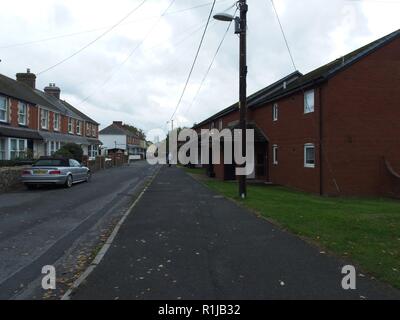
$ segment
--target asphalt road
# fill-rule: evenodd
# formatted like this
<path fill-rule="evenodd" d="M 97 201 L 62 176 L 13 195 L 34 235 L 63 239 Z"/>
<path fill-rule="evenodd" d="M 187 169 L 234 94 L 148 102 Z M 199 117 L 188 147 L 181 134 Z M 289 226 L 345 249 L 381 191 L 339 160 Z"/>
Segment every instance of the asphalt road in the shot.
<path fill-rule="evenodd" d="M 356 290 L 343 291 L 341 269 L 349 263 L 323 253 L 319 249 L 263 220 L 231 201 L 219 196 L 177 168 L 163 167 L 161 171 L 123 224 L 111 247 L 100 263 L 72 296 L 72 299 L 165 299 L 169 300 L 204 299 L 345 299 L 400 299 L 400 292 L 358 273 Z"/>
<path fill-rule="evenodd" d="M 128 167 L 115 168 L 102 171 L 94 174 L 90 183 L 84 183 L 75 185 L 70 189 L 47 187 L 32 191 L 22 191 L 11 193 L 0 194 L 0 299 L 10 299 L 22 294 L 28 289 L 34 291 L 29 284 L 34 283 L 38 286 L 41 275 L 41 270 L 44 265 L 54 265 L 81 237 L 88 241 L 88 233 L 92 237 L 100 236 L 92 228 L 106 217 L 121 211 L 130 205 L 133 200 L 132 196 L 136 189 L 140 189 L 144 181 L 152 175 L 156 169 L 145 162 L 138 162 Z M 29 294 L 24 298 L 30 298 Z"/>

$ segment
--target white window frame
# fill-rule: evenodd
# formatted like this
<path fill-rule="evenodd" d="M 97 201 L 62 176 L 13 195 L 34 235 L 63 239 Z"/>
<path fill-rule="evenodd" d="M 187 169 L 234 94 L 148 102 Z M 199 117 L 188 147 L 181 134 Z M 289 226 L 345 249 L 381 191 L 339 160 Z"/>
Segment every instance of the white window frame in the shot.
<path fill-rule="evenodd" d="M 59 113 L 54 113 L 53 116 L 53 125 L 54 131 L 60 131 L 60 118 L 61 118 Z"/>
<path fill-rule="evenodd" d="M 315 89 L 307 91 L 304 94 L 304 114 L 313 113 L 315 110 Z M 308 98 L 311 94 L 312 96 L 312 101 L 313 105 L 309 107 Z"/>
<path fill-rule="evenodd" d="M 21 153 L 24 153 L 26 156 L 27 150 L 27 139 L 11 138 L 9 138 L 8 141 L 9 149 L 8 154 L 8 158 L 11 160 L 17 158 L 19 158 Z M 17 149 L 13 150 L 12 147 L 12 141 L 15 140 L 16 142 Z M 24 141 L 24 149 L 21 150 L 20 147 L 20 141 Z M 12 152 L 16 152 L 16 157 L 14 158 L 10 157 Z"/>
<path fill-rule="evenodd" d="M 96 137 L 97 136 L 96 133 L 97 133 L 96 130 L 96 126 L 92 124 L 92 137 Z"/>
<path fill-rule="evenodd" d="M 279 107 L 278 103 L 275 103 L 273 106 L 273 120 L 274 122 L 278 121 L 279 113 Z"/>
<path fill-rule="evenodd" d="M 26 126 L 27 124 L 28 105 L 29 104 L 22 102 L 18 102 L 18 124 L 21 125 Z M 25 112 L 21 112 L 21 107 L 23 107 L 23 111 Z M 21 121 L 21 116 L 23 117 L 24 121 Z"/>
<path fill-rule="evenodd" d="M 72 118 L 68 118 L 68 132 L 69 134 L 73 134 L 74 133 L 73 130 L 73 120 Z"/>
<path fill-rule="evenodd" d="M 81 131 L 81 122 L 80 120 L 76 120 L 76 131 L 77 135 L 81 135 L 82 134 Z"/>
<path fill-rule="evenodd" d="M 279 156 L 278 149 L 279 151 L 278 145 L 273 145 L 272 150 L 272 157 L 273 165 L 278 165 L 279 161 Z"/>
<path fill-rule="evenodd" d="M 61 143 L 58 141 L 48 141 L 47 145 L 47 149 L 46 151 L 48 156 L 51 156 L 61 148 Z"/>
<path fill-rule="evenodd" d="M 2 138 L 0 138 L 0 160 L 7 160 L 7 154 L 6 139 Z"/>
<path fill-rule="evenodd" d="M 45 109 L 41 109 L 40 112 L 40 125 L 42 129 L 48 129 L 49 127 L 49 111 Z M 45 120 L 45 125 L 43 125 L 43 120 Z M 43 116 L 46 115 L 46 117 Z"/>
<path fill-rule="evenodd" d="M 92 159 L 97 157 L 99 153 L 99 150 L 98 145 L 89 145 L 88 148 L 88 157 Z"/>
<path fill-rule="evenodd" d="M 0 122 L 7 123 L 8 121 L 8 115 L 9 109 L 8 111 L 9 107 L 8 109 L 9 102 L 8 104 L 8 98 L 4 96 L 0 95 L 1 100 L 2 99 L 4 99 L 5 102 L 4 107 L 6 109 L 1 109 L 2 112 L 4 112 L 4 118 L 0 118 Z"/>
<path fill-rule="evenodd" d="M 315 168 L 316 166 L 316 151 L 315 144 L 311 143 L 308 143 L 304 145 L 304 167 L 307 168 Z M 309 149 L 313 149 L 314 151 L 314 163 L 312 164 L 308 162 L 307 157 L 307 150 Z"/>

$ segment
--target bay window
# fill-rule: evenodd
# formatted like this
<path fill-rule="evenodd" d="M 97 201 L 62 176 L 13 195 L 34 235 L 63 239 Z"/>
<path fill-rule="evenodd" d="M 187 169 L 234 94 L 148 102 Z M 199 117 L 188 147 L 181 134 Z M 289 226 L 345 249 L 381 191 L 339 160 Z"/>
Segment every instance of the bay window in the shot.
<path fill-rule="evenodd" d="M 89 158 L 96 158 L 94 157 L 98 156 L 98 146 L 96 145 L 89 145 L 88 148 L 88 154 Z"/>
<path fill-rule="evenodd" d="M 25 158 L 27 154 L 27 140 L 25 139 L 19 139 L 11 138 L 9 139 L 10 151 L 10 160 L 13 160 L 19 158 Z"/>
<path fill-rule="evenodd" d="M 6 140 L 0 138 L 0 160 L 6 160 Z"/>
<path fill-rule="evenodd" d="M 26 125 L 27 123 L 27 104 L 22 102 L 19 102 L 18 105 L 18 124 L 21 125 Z"/>
<path fill-rule="evenodd" d="M 48 129 L 49 119 L 49 111 L 47 110 L 41 109 L 41 128 L 44 129 Z"/>
<path fill-rule="evenodd" d="M 55 131 L 59 131 L 60 129 L 60 114 L 55 113 L 54 116 L 54 129 Z"/>
<path fill-rule="evenodd" d="M 7 98 L 3 96 L 0 96 L 0 122 L 8 122 L 8 107 Z"/>

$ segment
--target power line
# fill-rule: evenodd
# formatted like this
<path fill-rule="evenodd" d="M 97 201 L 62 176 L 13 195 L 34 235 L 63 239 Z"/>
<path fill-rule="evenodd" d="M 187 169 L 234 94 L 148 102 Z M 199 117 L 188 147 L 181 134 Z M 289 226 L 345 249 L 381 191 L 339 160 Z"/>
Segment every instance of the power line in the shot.
<path fill-rule="evenodd" d="M 295 72 L 297 69 L 296 65 L 294 61 L 294 60 L 289 44 L 286 36 L 278 13 L 273 0 L 271 0 L 271 3 L 273 8 L 278 22 L 284 39 L 287 49 L 291 59 L 291 61 L 293 65 Z"/>
<path fill-rule="evenodd" d="M 97 91 L 105 86 L 113 77 L 118 70 L 128 61 L 141 46 L 148 37 L 153 31 L 163 17 L 164 17 L 168 10 L 169 10 L 176 0 L 172 0 L 168 6 L 149 30 L 146 34 L 145 36 L 140 43 L 135 46 L 134 48 L 124 60 L 120 64 L 115 67 L 114 66 L 114 70 L 106 80 L 98 87 L 96 89 L 93 93 L 89 95 L 76 105 L 78 106 L 82 104 L 88 100 L 94 95 L 95 95 Z"/>
<path fill-rule="evenodd" d="M 209 14 L 205 28 L 203 33 L 193 62 L 184 86 L 182 93 L 180 97 L 173 113 L 170 120 L 172 120 L 177 112 L 187 88 L 196 63 L 203 43 L 205 38 L 206 33 L 208 29 L 212 14 L 215 6 L 216 0 L 214 0 L 211 8 Z"/>
<path fill-rule="evenodd" d="M 45 69 L 38 73 L 38 75 L 40 75 L 46 72 L 51 70 L 56 67 L 67 61 L 86 49 L 93 44 L 106 35 L 118 26 L 130 16 L 134 13 L 140 8 L 142 7 L 147 0 L 143 0 L 139 5 L 132 10 L 125 16 L 110 28 L 83 47 L 66 58 L 55 64 Z"/>
<path fill-rule="evenodd" d="M 212 67 L 221 48 L 224 42 L 229 31 L 233 21 L 230 21 L 226 30 L 219 44 L 215 53 L 207 70 L 204 76 L 196 93 L 190 105 L 185 114 L 186 115 L 188 114 L 197 98 L 210 72 Z M 234 16 L 236 15 L 237 9 L 236 10 Z"/>
<path fill-rule="evenodd" d="M 0 46 L 0 49 L 8 49 L 23 46 L 27 46 L 40 43 L 76 36 L 84 34 L 91 33 L 109 28 L 110 26 L 102 27 L 76 32 L 68 33 L 40 39 L 12 44 Z M 207 2 L 207 3 L 187 8 L 177 10 L 168 12 L 165 16 L 189 11 L 207 6 L 213 2 Z M 120 26 L 134 23 L 147 20 L 149 20 L 159 17 L 154 15 L 131 21 L 127 21 L 118 25 Z M 224 2 L 228 0 L 223 0 L 219 2 Z"/>

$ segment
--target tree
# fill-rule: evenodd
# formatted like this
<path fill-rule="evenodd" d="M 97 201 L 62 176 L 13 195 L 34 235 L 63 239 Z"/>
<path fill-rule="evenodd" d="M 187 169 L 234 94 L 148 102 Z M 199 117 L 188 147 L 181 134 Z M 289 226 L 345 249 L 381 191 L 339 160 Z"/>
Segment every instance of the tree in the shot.
<path fill-rule="evenodd" d="M 54 154 L 55 156 L 59 156 L 67 158 L 71 158 L 81 162 L 83 157 L 83 150 L 80 145 L 78 145 L 74 143 L 70 143 L 65 145 Z"/>

